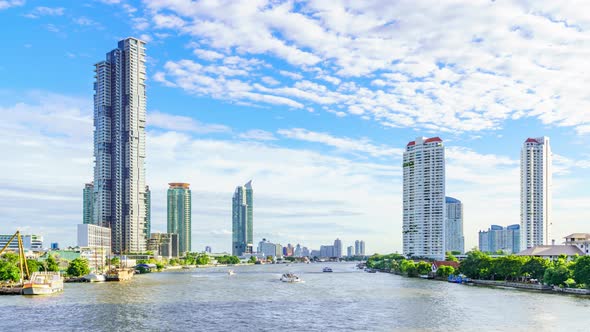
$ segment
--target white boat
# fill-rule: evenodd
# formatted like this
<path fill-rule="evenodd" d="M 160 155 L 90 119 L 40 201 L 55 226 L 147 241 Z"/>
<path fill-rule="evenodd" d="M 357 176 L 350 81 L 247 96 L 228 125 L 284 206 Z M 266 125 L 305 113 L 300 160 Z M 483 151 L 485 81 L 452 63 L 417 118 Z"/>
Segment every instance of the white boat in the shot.
<path fill-rule="evenodd" d="M 232 270 L 228 270 L 228 275 L 230 275 L 230 276 L 235 274 L 236 273 Z"/>
<path fill-rule="evenodd" d="M 90 273 L 88 275 L 84 276 L 84 279 L 88 280 L 90 282 L 102 282 L 106 281 L 106 277 L 102 274 Z"/>
<path fill-rule="evenodd" d="M 44 295 L 57 293 L 63 291 L 63 279 L 59 272 L 34 272 L 31 277 L 30 281 L 24 283 L 23 288 L 23 295 Z"/>
<path fill-rule="evenodd" d="M 297 283 L 302 282 L 301 278 L 296 275 L 292 273 L 286 273 L 281 276 L 280 280 L 283 282 L 293 283 Z"/>

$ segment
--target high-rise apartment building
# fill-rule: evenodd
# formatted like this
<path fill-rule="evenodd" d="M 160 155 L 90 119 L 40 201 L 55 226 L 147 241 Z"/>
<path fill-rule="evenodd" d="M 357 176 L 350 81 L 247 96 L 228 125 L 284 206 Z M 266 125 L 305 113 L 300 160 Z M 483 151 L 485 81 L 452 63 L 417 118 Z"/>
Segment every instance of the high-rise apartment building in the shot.
<path fill-rule="evenodd" d="M 355 241 L 355 245 L 354 248 L 355 246 L 354 252 L 355 256 L 359 256 L 360 254 L 360 241 L 358 240 Z"/>
<path fill-rule="evenodd" d="M 337 238 L 334 242 L 333 248 L 334 251 L 333 256 L 339 258 L 343 257 L 342 256 L 342 244 L 341 240 Z"/>
<path fill-rule="evenodd" d="M 548 137 L 542 137 L 538 138 L 528 138 L 524 143 L 521 152 L 521 218 L 520 229 L 521 251 L 538 245 L 547 245 L 551 243 L 550 232 L 552 225 L 552 199 L 551 195 L 552 177 L 552 154 Z"/>
<path fill-rule="evenodd" d="M 446 251 L 458 251 L 464 254 L 463 216 L 463 207 L 462 202 L 457 199 L 450 197 L 446 197 L 446 219 L 445 230 L 446 234 L 445 237 L 446 241 L 445 248 Z"/>
<path fill-rule="evenodd" d="M 134 38 L 127 38 L 119 42 L 117 48 L 106 54 L 106 60 L 95 63 L 94 128 L 94 224 L 110 228 L 112 235 L 112 250 L 116 253 L 143 252 L 146 248 L 145 219 L 145 191 L 146 187 L 144 162 L 146 154 L 145 128 L 146 124 L 146 89 L 145 42 Z"/>
<path fill-rule="evenodd" d="M 181 256 L 191 251 L 191 236 L 192 232 L 191 217 L 191 194 L 190 185 L 187 183 L 169 183 L 169 188 L 167 192 L 167 233 L 172 234 L 178 234 L 179 242 L 179 251 Z"/>
<path fill-rule="evenodd" d="M 499 250 L 509 253 L 518 253 L 520 250 L 520 226 L 516 224 L 505 227 L 497 225 L 493 225 L 486 231 L 479 231 L 479 251 L 486 252 L 494 253 Z"/>
<path fill-rule="evenodd" d="M 365 250 L 365 241 L 363 240 L 362 239 L 359 243 L 359 255 L 364 256 L 366 255 Z"/>
<path fill-rule="evenodd" d="M 179 252 L 179 238 L 178 234 L 172 233 L 151 233 L 150 238 L 147 245 L 148 249 L 154 252 L 154 255 L 161 256 L 167 258 L 172 258 L 181 256 L 182 253 Z"/>
<path fill-rule="evenodd" d="M 347 257 L 352 257 L 354 255 L 353 246 L 348 246 L 347 249 Z"/>
<path fill-rule="evenodd" d="M 83 224 L 94 224 L 93 218 L 94 210 L 94 187 L 93 183 L 86 183 L 83 192 Z"/>
<path fill-rule="evenodd" d="M 445 256 L 445 164 L 445 158 L 443 141 L 439 137 L 429 138 L 419 137 L 407 144 L 403 157 L 403 253 L 408 256 L 423 257 L 444 260 Z"/>
<path fill-rule="evenodd" d="M 239 257 L 245 253 L 253 253 L 253 195 L 252 182 L 251 180 L 243 186 L 238 186 L 236 189 L 232 199 L 232 254 Z"/>

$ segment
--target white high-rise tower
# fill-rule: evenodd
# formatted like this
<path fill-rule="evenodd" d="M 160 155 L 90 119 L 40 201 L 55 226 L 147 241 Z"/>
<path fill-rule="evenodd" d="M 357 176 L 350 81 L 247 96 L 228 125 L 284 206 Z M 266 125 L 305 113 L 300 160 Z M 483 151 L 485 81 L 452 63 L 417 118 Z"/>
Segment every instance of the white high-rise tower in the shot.
<path fill-rule="evenodd" d="M 520 246 L 522 250 L 538 245 L 546 245 L 551 244 L 551 236 L 550 232 L 552 224 L 551 218 L 552 210 L 552 199 L 551 195 L 552 177 L 552 155 L 550 145 L 549 137 L 540 137 L 538 138 L 528 138 L 524 143 L 521 152 L 521 227 Z"/>
<path fill-rule="evenodd" d="M 107 53 L 105 61 L 98 62 L 95 66 L 94 101 L 94 194 L 95 200 L 93 218 L 93 224 L 111 228 L 112 252 L 117 253 L 140 252 L 146 251 L 146 236 L 145 232 L 146 214 L 146 190 L 144 161 L 145 157 L 146 97 L 145 81 L 146 77 L 145 56 L 145 43 L 135 38 L 128 38 L 119 42 L 117 48 Z"/>
<path fill-rule="evenodd" d="M 421 257 L 427 257 L 444 260 L 445 256 L 445 158 L 443 141 L 439 137 L 429 138 L 420 137 L 413 141 L 408 143 L 403 158 L 403 253 L 408 256 Z"/>

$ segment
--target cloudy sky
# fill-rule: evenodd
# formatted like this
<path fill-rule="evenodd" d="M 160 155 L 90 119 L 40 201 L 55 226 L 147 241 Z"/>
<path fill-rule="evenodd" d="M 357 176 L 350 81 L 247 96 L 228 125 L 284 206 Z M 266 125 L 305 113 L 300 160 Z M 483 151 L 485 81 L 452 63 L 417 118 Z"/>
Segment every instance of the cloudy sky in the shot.
<path fill-rule="evenodd" d="M 447 163 L 447 194 L 464 201 L 466 249 L 477 245 L 477 232 L 494 224 L 505 225 L 519 223 L 519 150 L 526 137 L 550 136 L 554 155 L 554 237 L 559 242 L 569 232 L 590 232 L 590 149 L 586 144 L 590 134 L 590 3 L 586 1 L 445 1 L 440 4 L 430 1 L 262 1 L 118 0 L 84 1 L 0 0 L 1 44 L 0 63 L 0 233 L 7 234 L 20 227 L 24 232 L 44 235 L 46 241 L 74 246 L 76 225 L 82 221 L 82 187 L 92 179 L 92 121 L 93 67 L 121 39 L 132 35 L 148 42 L 148 96 L 147 181 L 152 189 L 152 230 L 165 232 L 165 193 L 168 182 L 190 182 L 193 190 L 193 251 L 210 244 L 216 252 L 231 249 L 231 196 L 235 186 L 253 179 L 255 194 L 255 243 L 264 237 L 283 244 L 300 243 L 315 248 L 341 237 L 346 247 L 357 239 L 365 239 L 369 253 L 401 251 L 401 157 L 406 143 L 418 136 L 440 136 L 445 140 Z"/>

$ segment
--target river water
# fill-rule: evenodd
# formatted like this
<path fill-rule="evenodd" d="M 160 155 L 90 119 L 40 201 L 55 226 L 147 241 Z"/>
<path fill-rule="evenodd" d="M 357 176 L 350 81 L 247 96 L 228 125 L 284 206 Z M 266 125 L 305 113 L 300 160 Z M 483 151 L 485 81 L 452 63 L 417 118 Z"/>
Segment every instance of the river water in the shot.
<path fill-rule="evenodd" d="M 570 331 L 587 330 L 590 325 L 590 298 L 460 285 L 419 279 L 412 279 L 384 273 L 371 274 L 356 270 L 352 263 L 327 263 L 322 264 L 264 265 L 233 267 L 236 274 L 230 277 L 226 268 L 195 269 L 136 275 L 132 281 L 119 283 L 66 284 L 64 293 L 50 296 L 27 297 L 23 296 L 0 296 L 0 331 L 135 331 L 139 330 L 176 331 L 350 331 L 431 330 L 440 331 L 475 330 L 494 331 L 551 330 Z M 283 272 L 296 272 L 306 282 L 298 284 L 281 283 L 278 279 Z M 332 266 L 334 273 L 321 273 L 323 266 Z"/>

